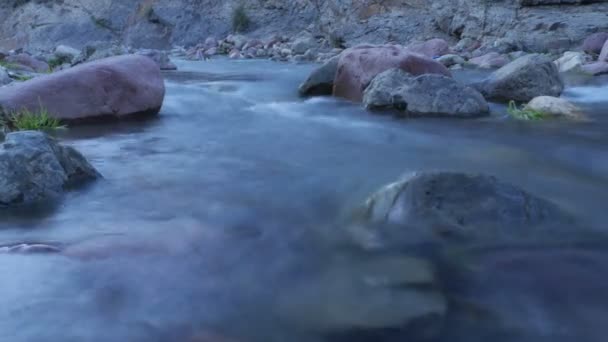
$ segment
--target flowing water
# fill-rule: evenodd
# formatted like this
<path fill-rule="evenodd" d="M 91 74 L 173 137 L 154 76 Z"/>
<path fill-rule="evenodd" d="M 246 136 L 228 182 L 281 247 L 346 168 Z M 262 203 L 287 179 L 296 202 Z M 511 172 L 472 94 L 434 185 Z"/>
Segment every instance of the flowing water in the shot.
<path fill-rule="evenodd" d="M 406 119 L 369 115 L 357 105 L 329 98 L 299 99 L 295 89 L 314 66 L 258 61 L 215 60 L 210 62 L 178 62 L 180 71 L 166 74 L 167 96 L 158 119 L 74 128 L 59 134 L 64 141 L 80 150 L 104 176 L 104 180 L 67 194 L 57 206 L 1 212 L 0 245 L 24 242 L 56 243 L 67 251 L 62 255 L 0 255 L 0 341 L 22 342 L 37 341 L 185 341 L 200 332 L 211 332 L 240 341 L 326 341 L 327 336 L 301 328 L 276 309 L 277 298 L 299 296 L 295 285 L 308 279 L 331 255 L 315 233 L 334 226 L 330 223 L 378 187 L 407 172 L 425 170 L 453 170 L 490 173 L 556 203 L 582 219 L 587 227 L 603 231 L 608 218 L 608 79 L 571 79 L 565 96 L 588 110 L 592 122 L 515 122 L 505 117 L 505 108 L 494 104 L 492 117 L 480 120 Z M 521 306 L 507 309 L 509 325 L 527 325 L 531 341 L 557 341 L 555 332 L 565 327 L 552 327 L 548 322 L 569 322 L 572 326 L 562 335 L 582 341 L 603 341 L 602 331 L 608 312 L 607 300 L 596 302 L 594 295 L 608 294 L 606 257 L 592 249 L 578 256 L 595 269 L 583 271 L 569 257 L 555 268 L 566 267 L 561 277 L 540 273 L 565 256 L 529 258 L 525 251 L 516 272 L 478 281 L 463 292 L 502 285 L 505 297 L 490 304 L 503 307 L 525 297 Z M 528 341 L 525 336 L 498 336 L 478 326 L 469 333 L 502 341 Z M 529 288 L 562 284 L 553 297 Z M 480 78 L 484 74 L 464 71 L 455 76 L 466 82 Z M 533 312 L 540 302 L 550 302 L 550 315 Z M 494 267 L 490 259 L 482 267 Z M 217 337 L 200 341 L 222 341 Z M 533 322 L 521 317 L 538 317 Z M 474 336 L 462 341 L 477 341 Z"/>

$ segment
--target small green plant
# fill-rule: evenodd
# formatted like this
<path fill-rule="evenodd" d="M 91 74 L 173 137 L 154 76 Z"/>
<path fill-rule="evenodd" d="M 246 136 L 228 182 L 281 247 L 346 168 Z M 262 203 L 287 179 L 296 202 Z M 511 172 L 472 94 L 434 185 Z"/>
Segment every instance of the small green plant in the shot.
<path fill-rule="evenodd" d="M 6 69 L 14 69 L 18 67 L 16 64 L 12 63 L 2 60 L 0 60 L 0 67 L 2 67 Z"/>
<path fill-rule="evenodd" d="M 22 75 L 18 75 L 14 77 L 15 79 L 15 80 L 24 82 L 25 81 L 31 80 L 34 77 L 32 76 Z"/>
<path fill-rule="evenodd" d="M 545 113 L 522 106 L 523 107 L 518 107 L 515 101 L 510 101 L 508 105 L 507 111 L 510 116 L 516 119 L 521 120 L 541 120 L 547 117 Z"/>
<path fill-rule="evenodd" d="M 232 16 L 232 28 L 234 32 L 243 32 L 247 30 L 250 26 L 251 22 L 246 12 L 244 4 L 241 4 L 233 9 Z"/>
<path fill-rule="evenodd" d="M 22 131 L 25 130 L 49 130 L 63 128 L 59 119 L 52 117 L 49 113 L 47 109 L 40 105 L 39 109 L 35 111 L 31 111 L 25 108 L 8 114 L 8 120 L 4 122 L 4 126 L 5 126 L 12 130 Z"/>
<path fill-rule="evenodd" d="M 53 58 L 48 61 L 49 69 L 50 69 L 49 72 L 52 72 L 53 70 L 67 62 L 67 60 L 66 58 L 56 57 L 54 58 Z"/>

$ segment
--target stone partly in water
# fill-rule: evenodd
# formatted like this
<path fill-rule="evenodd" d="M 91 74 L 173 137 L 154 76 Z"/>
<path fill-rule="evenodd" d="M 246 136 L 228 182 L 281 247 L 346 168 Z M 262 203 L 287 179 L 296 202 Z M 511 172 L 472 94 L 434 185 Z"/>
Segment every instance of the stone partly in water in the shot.
<path fill-rule="evenodd" d="M 101 176 L 81 154 L 71 147 L 58 144 L 51 138 L 42 132 L 30 131 L 7 133 L 5 140 L 0 146 L 0 206 L 11 206 L 29 204 L 56 198 L 66 189 Z"/>
<path fill-rule="evenodd" d="M 453 54 L 447 54 L 437 58 L 437 61 L 447 67 L 452 67 L 452 66 L 465 64 L 466 62 L 463 58 L 457 55 Z"/>
<path fill-rule="evenodd" d="M 603 62 L 608 62 L 608 40 L 607 40 L 602 49 L 598 58 L 598 61 Z"/>
<path fill-rule="evenodd" d="M 401 69 L 415 76 L 429 73 L 442 75 L 451 77 L 450 71 L 440 63 L 422 55 L 414 53 L 402 46 L 396 45 L 384 45 L 380 46 L 366 45 L 362 45 L 345 50 L 340 56 L 335 80 L 333 93 L 335 96 L 344 98 L 352 101 L 359 102 L 363 100 L 363 93 L 374 77 L 388 69 L 397 68 Z"/>
<path fill-rule="evenodd" d="M 594 63 L 586 64 L 582 66 L 581 67 L 582 72 L 587 74 L 596 76 L 599 75 L 608 74 L 608 62 L 596 62 Z"/>
<path fill-rule="evenodd" d="M 313 71 L 309 76 L 299 87 L 299 93 L 303 96 L 314 96 L 331 95 L 333 90 L 335 76 L 338 68 L 339 56 L 335 56 Z"/>
<path fill-rule="evenodd" d="M 366 108 L 371 110 L 394 109 L 402 112 L 409 116 L 469 117 L 476 117 L 489 115 L 489 106 L 481 94 L 476 90 L 461 84 L 451 78 L 442 75 L 428 74 L 414 77 L 400 69 L 390 69 L 375 77 L 365 91 L 363 102 Z"/>
<path fill-rule="evenodd" d="M 512 100 L 522 102 L 526 102 L 538 96 L 560 96 L 564 88 L 564 84 L 555 65 L 550 58 L 537 54 L 530 54 L 522 57 L 510 63 L 496 71 L 482 82 L 476 85 L 485 97 L 489 99 L 501 101 L 508 101 Z"/>
<path fill-rule="evenodd" d="M 557 234 L 557 227 L 571 224 L 573 220 L 553 203 L 534 196 L 523 190 L 488 175 L 451 172 L 424 172 L 411 175 L 397 182 L 386 186 L 371 196 L 366 202 L 361 213 L 363 221 L 371 225 L 377 234 L 385 235 L 381 238 L 391 244 L 404 245 L 430 242 L 453 241 L 488 240 L 494 242 L 520 238 L 524 236 L 533 237 L 537 234 Z"/>
<path fill-rule="evenodd" d="M 16 84 L 0 89 L 0 104 L 7 112 L 18 111 L 25 108 L 35 113 L 42 106 L 54 117 L 62 120 L 83 121 L 90 120 L 123 118 L 139 115 L 154 115 L 158 113 L 162 105 L 165 93 L 164 82 L 159 68 L 156 63 L 147 57 L 134 55 L 125 55 L 92 62 L 80 65 L 48 75 L 41 76 L 29 81 Z"/>
<path fill-rule="evenodd" d="M 559 72 L 566 72 L 579 71 L 583 65 L 591 61 L 591 56 L 590 56 L 583 52 L 567 51 L 558 59 L 554 61 L 554 62 L 557 67 Z"/>
<path fill-rule="evenodd" d="M 439 288 L 433 265 L 426 260 L 407 256 L 379 256 L 362 258 L 343 258 L 330 262 L 317 274 L 308 277 L 294 286 L 290 286 L 278 296 L 277 313 L 289 324 L 305 331 L 338 335 L 364 331 L 390 329 L 403 330 L 409 336 L 420 334 L 437 334 L 447 310 L 447 303 Z"/>
<path fill-rule="evenodd" d="M 582 109 L 581 109 L 568 101 L 564 99 L 550 96 L 539 96 L 530 101 L 524 108 L 543 113 L 546 116 L 564 118 L 575 120 L 584 120 L 585 118 Z"/>

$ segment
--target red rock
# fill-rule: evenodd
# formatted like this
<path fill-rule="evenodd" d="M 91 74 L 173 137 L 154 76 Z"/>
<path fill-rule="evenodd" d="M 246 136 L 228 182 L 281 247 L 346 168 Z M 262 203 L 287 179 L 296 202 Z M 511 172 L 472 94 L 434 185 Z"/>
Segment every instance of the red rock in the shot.
<path fill-rule="evenodd" d="M 39 73 L 48 72 L 50 69 L 49 65 L 45 62 L 38 60 L 31 56 L 23 53 L 20 54 L 9 56 L 5 58 L 6 62 L 16 64 L 30 68 L 34 71 Z"/>
<path fill-rule="evenodd" d="M 408 50 L 424 55 L 431 58 L 439 57 L 449 53 L 450 52 L 449 45 L 445 40 L 436 38 L 424 42 L 416 43 L 407 46 Z"/>
<path fill-rule="evenodd" d="M 480 68 L 490 69 L 495 68 L 500 68 L 504 66 L 510 62 L 510 61 L 507 57 L 496 52 L 491 52 L 482 56 L 471 58 L 468 62 Z"/>
<path fill-rule="evenodd" d="M 124 55 L 99 60 L 79 65 L 69 69 L 46 75 L 24 82 L 20 82 L 0 89 L 0 106 L 4 107 L 4 111 L 17 111 L 23 108 L 36 112 L 41 106 L 47 110 L 51 116 L 64 120 L 75 120 L 80 121 L 93 119 L 114 118 L 122 118 L 136 115 L 149 114 L 157 114 L 162 106 L 165 92 L 164 82 L 158 66 L 154 61 L 147 57 L 134 55 Z"/>
<path fill-rule="evenodd" d="M 404 47 L 399 45 L 384 45 L 380 46 L 366 45 L 361 45 L 345 50 L 340 56 L 333 91 L 333 95 L 339 97 L 358 102 L 362 100 L 364 90 L 375 76 L 384 71 L 394 68 L 399 68 L 415 76 L 428 73 L 439 74 L 452 77 L 450 71 L 440 63 L 433 60 L 425 56 L 415 53 Z"/>
<path fill-rule="evenodd" d="M 582 47 L 585 52 L 597 54 L 601 51 L 605 43 L 608 39 L 608 32 L 599 32 L 591 35 L 585 40 Z"/>

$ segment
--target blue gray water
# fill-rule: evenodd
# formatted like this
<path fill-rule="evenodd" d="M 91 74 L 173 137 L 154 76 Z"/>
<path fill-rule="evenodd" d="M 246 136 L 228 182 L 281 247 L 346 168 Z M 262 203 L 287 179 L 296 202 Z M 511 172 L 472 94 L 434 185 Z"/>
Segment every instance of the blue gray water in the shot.
<path fill-rule="evenodd" d="M 565 96 L 589 110 L 592 122 L 513 122 L 505 117 L 504 108 L 495 104 L 492 118 L 474 121 L 430 119 L 403 120 L 367 114 L 357 105 L 330 98 L 299 99 L 295 90 L 313 66 L 257 61 L 216 60 L 209 62 L 178 62 L 180 71 L 167 74 L 167 98 L 158 119 L 74 128 L 59 134 L 63 140 L 79 149 L 105 177 L 102 181 L 70 193 L 55 207 L 1 212 L 0 245 L 23 241 L 55 242 L 68 247 L 71 257 L 55 255 L 0 255 L 0 341 L 22 342 L 37 341 L 184 341 L 196 331 L 215 331 L 247 341 L 320 341 L 321 337 L 295 330 L 274 312 L 273 300 L 323 259 L 315 238 L 308 233 L 312 228 L 321 229 L 379 186 L 411 171 L 443 169 L 490 173 L 551 200 L 584 220 L 589 227 L 603 231 L 608 218 L 608 111 L 608 79 L 571 80 Z M 484 75 L 464 71 L 456 76 L 468 82 Z"/>

